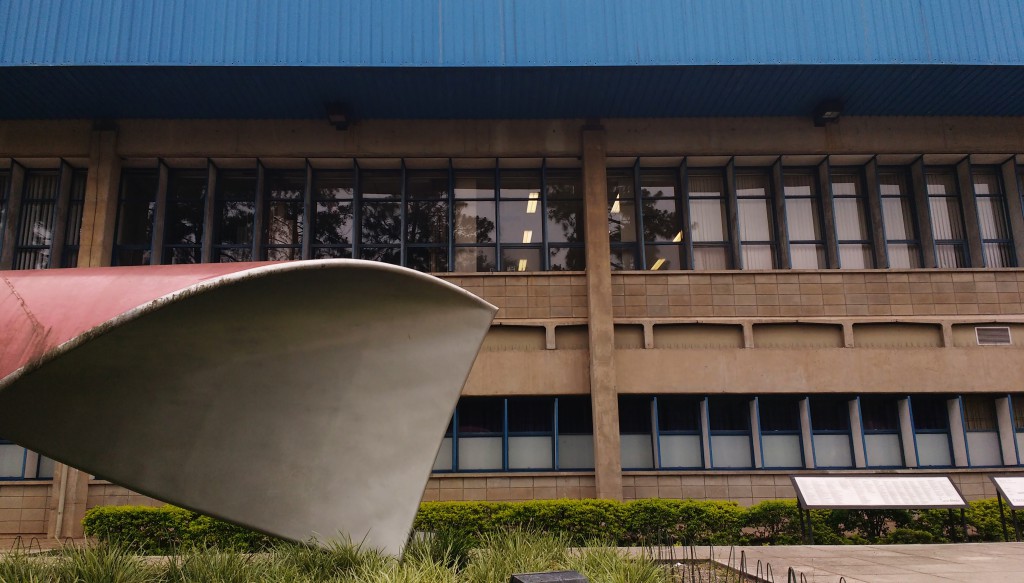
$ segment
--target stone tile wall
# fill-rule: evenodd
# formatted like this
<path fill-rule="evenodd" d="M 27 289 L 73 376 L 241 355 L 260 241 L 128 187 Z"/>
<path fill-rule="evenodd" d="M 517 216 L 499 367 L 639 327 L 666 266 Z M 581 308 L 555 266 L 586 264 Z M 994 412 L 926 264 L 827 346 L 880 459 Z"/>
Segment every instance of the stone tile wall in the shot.
<path fill-rule="evenodd" d="M 101 481 L 91 482 L 88 491 L 87 508 L 92 508 L 98 506 L 121 506 L 125 505 L 140 506 L 163 506 L 164 502 L 134 492 L 120 486 Z"/>
<path fill-rule="evenodd" d="M 0 485 L 0 535 L 13 535 L 17 534 L 26 535 L 45 534 L 47 530 L 48 506 L 48 498 L 52 485 L 50 481 L 38 483 L 13 483 Z"/>
<path fill-rule="evenodd" d="M 596 494 L 593 474 L 559 473 L 553 475 L 511 476 L 503 474 L 444 476 L 432 476 L 424 492 L 422 501 L 445 501 L 468 500 L 505 501 L 545 499 L 578 498 L 593 498 Z"/>
<path fill-rule="evenodd" d="M 533 274 L 513 274 L 501 273 L 466 276 L 441 276 L 447 281 L 475 294 L 498 307 L 497 319 L 528 319 L 579 318 L 587 316 L 586 278 L 584 274 L 568 274 L 552 272 Z"/>
<path fill-rule="evenodd" d="M 632 318 L 687 317 L 789 317 L 1019 314 L 1022 310 L 1022 292 L 1024 288 L 1024 270 L 921 270 L 903 271 L 873 270 L 869 271 L 789 272 L 767 273 L 713 272 L 662 274 L 630 273 L 614 274 L 612 284 L 614 316 Z"/>

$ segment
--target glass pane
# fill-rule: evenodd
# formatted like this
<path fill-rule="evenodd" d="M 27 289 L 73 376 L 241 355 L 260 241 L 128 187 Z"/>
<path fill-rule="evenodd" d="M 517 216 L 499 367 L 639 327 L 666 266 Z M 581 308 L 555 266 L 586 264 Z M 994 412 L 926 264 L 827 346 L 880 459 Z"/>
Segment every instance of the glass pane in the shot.
<path fill-rule="evenodd" d="M 223 171 L 217 180 L 217 188 L 219 192 L 219 199 L 224 200 L 254 202 L 256 198 L 256 177 L 254 173 L 246 172 Z"/>
<path fill-rule="evenodd" d="M 530 249 L 516 248 L 502 248 L 502 271 L 508 271 L 525 272 L 542 270 L 541 257 L 541 249 L 534 248 Z"/>
<path fill-rule="evenodd" d="M 495 239 L 495 203 L 491 201 L 461 201 L 456 203 L 455 210 L 455 243 L 493 243 Z"/>
<path fill-rule="evenodd" d="M 314 248 L 312 251 L 312 255 L 314 259 L 345 258 L 352 258 L 352 252 L 351 248 L 341 247 L 323 247 L 321 248 Z"/>
<path fill-rule="evenodd" d="M 367 171 L 362 174 L 360 188 L 363 199 L 394 200 L 401 200 L 401 174 L 397 172 L 385 171 L 373 172 Z"/>
<path fill-rule="evenodd" d="M 659 431 L 685 431 L 700 432 L 700 412 L 701 400 L 683 397 L 665 396 L 658 398 Z"/>
<path fill-rule="evenodd" d="M 821 239 L 818 199 L 804 198 L 798 199 L 786 198 L 785 203 L 789 237 L 791 241 L 817 241 Z"/>
<path fill-rule="evenodd" d="M 328 202 L 316 202 L 316 214 L 314 218 L 314 245 L 349 245 L 352 240 L 353 211 L 351 202 Z"/>
<path fill-rule="evenodd" d="M 695 247 L 693 251 L 694 255 L 694 268 L 697 270 L 725 270 L 733 268 L 728 248 L 724 247 L 703 247 Z"/>
<path fill-rule="evenodd" d="M 674 173 L 670 172 L 641 170 L 640 178 L 641 180 L 641 195 L 646 198 L 649 197 L 674 199 L 676 192 L 676 178 Z"/>
<path fill-rule="evenodd" d="M 581 247 L 568 248 L 560 247 L 549 247 L 549 270 L 554 271 L 584 271 L 586 266 L 585 257 L 585 250 Z"/>
<path fill-rule="evenodd" d="M 549 397 L 518 397 L 508 399 L 508 432 L 513 433 L 550 433 L 554 431 L 554 399 Z"/>
<path fill-rule="evenodd" d="M 737 196 L 740 198 L 750 197 L 767 198 L 770 191 L 770 177 L 766 174 L 736 174 L 736 184 Z"/>
<path fill-rule="evenodd" d="M 722 198 L 724 195 L 724 183 L 722 174 L 690 174 L 688 184 L 688 193 L 690 198 L 699 197 L 715 197 Z"/>
<path fill-rule="evenodd" d="M 218 240 L 220 244 L 252 244 L 255 203 L 251 202 L 222 201 L 219 205 Z"/>
<path fill-rule="evenodd" d="M 584 230 L 582 225 L 583 211 L 583 204 L 581 200 L 552 200 L 547 201 L 547 232 L 549 242 L 557 243 L 561 242 L 580 243 L 584 242 Z"/>
<path fill-rule="evenodd" d="M 151 262 L 151 251 L 148 249 L 118 249 L 115 255 L 115 265 L 120 266 L 126 266 L 149 265 Z"/>
<path fill-rule="evenodd" d="M 904 196 L 910 194 L 906 172 L 897 171 L 893 172 L 881 172 L 879 175 L 879 181 L 880 193 L 883 197 L 888 196 Z"/>
<path fill-rule="evenodd" d="M 817 189 L 816 185 L 817 177 L 814 173 L 788 173 L 783 177 L 784 189 L 784 195 L 786 198 L 795 197 L 817 197 Z"/>
<path fill-rule="evenodd" d="M 419 271 L 429 273 L 439 273 L 448 271 L 448 252 L 446 247 L 429 247 L 425 248 L 415 247 L 411 247 L 406 250 L 407 260 L 407 267 Z"/>
<path fill-rule="evenodd" d="M 158 186 L 158 178 L 156 172 L 125 173 L 122 178 L 117 241 L 118 245 L 150 245 L 152 240 L 152 234 L 155 212 L 155 203 Z"/>
<path fill-rule="evenodd" d="M 303 214 L 304 206 L 301 200 L 269 200 L 268 204 L 266 222 L 267 226 L 266 245 L 297 245 L 301 243 L 304 228 L 303 221 Z"/>
<path fill-rule="evenodd" d="M 504 399 L 489 397 L 461 398 L 457 408 L 458 430 L 459 435 L 500 434 L 504 429 Z"/>
<path fill-rule="evenodd" d="M 978 197 L 977 203 L 982 239 L 1008 239 L 1009 237 L 1005 215 L 1005 202 L 1003 198 L 999 197 Z"/>
<path fill-rule="evenodd" d="M 313 196 L 319 200 L 349 200 L 353 198 L 354 194 L 354 176 L 352 172 L 346 171 L 316 171 L 313 177 Z"/>
<path fill-rule="evenodd" d="M 500 172 L 500 184 L 499 197 L 503 199 L 520 199 L 539 200 L 539 195 L 541 188 L 541 176 L 539 171 L 532 171 L 504 170 Z"/>
<path fill-rule="evenodd" d="M 20 250 L 16 253 L 14 263 L 14 269 L 19 270 L 24 270 L 47 269 L 50 265 L 50 249 L 36 249 L 30 248 L 28 249 Z"/>
<path fill-rule="evenodd" d="M 548 201 L 554 200 L 565 200 L 569 199 L 582 201 L 583 193 L 581 172 L 578 170 L 567 170 L 563 171 L 548 171 L 546 175 L 546 184 Z"/>
<path fill-rule="evenodd" d="M 964 236 L 959 202 L 958 198 L 944 197 L 929 197 L 929 204 L 935 240 L 962 240 Z"/>
<path fill-rule="evenodd" d="M 682 269 L 681 252 L 680 246 L 672 245 L 647 245 L 645 248 L 645 257 L 648 269 L 656 271 L 678 270 Z"/>
<path fill-rule="evenodd" d="M 882 205 L 884 225 L 886 236 L 889 240 L 917 240 L 917 235 L 914 224 L 911 199 L 904 197 L 899 198 L 882 198 Z"/>
<path fill-rule="evenodd" d="M 455 252 L 455 272 L 491 272 L 497 269 L 495 248 L 491 247 L 473 247 L 471 248 L 458 248 Z"/>
<path fill-rule="evenodd" d="M 694 242 L 721 242 L 728 241 L 725 210 L 723 201 L 719 199 L 691 199 L 690 204 L 692 237 Z"/>
<path fill-rule="evenodd" d="M 620 434 L 625 435 L 650 435 L 652 431 L 652 401 L 650 397 L 644 396 L 624 395 L 619 397 L 619 418 Z"/>
<path fill-rule="evenodd" d="M 266 250 L 267 260 L 272 261 L 292 261 L 301 259 L 301 248 L 297 247 L 286 247 L 284 248 L 271 248 Z"/>
<path fill-rule="evenodd" d="M 396 247 L 362 247 L 360 250 L 360 259 L 392 264 L 399 265 L 401 257 L 400 248 Z"/>
<path fill-rule="evenodd" d="M 839 244 L 839 251 L 840 267 L 844 269 L 869 269 L 874 267 L 874 262 L 870 245 L 858 244 Z"/>
<path fill-rule="evenodd" d="M 758 410 L 761 431 L 800 431 L 800 426 L 799 400 L 795 398 L 787 397 L 761 397 L 758 401 Z"/>
<path fill-rule="evenodd" d="M 958 197 L 959 195 L 957 187 L 955 174 L 951 171 L 931 171 L 926 173 L 926 191 L 929 196 L 943 196 Z"/>
<path fill-rule="evenodd" d="M 542 219 L 539 209 L 538 201 L 504 201 L 500 202 L 500 241 L 504 243 L 523 244 L 542 243 Z"/>
<path fill-rule="evenodd" d="M 361 208 L 361 242 L 365 244 L 399 244 L 401 236 L 401 204 L 397 202 L 364 201 Z"/>
<path fill-rule="evenodd" d="M 184 202 L 169 203 L 167 213 L 167 224 L 165 234 L 165 241 L 169 244 L 198 244 L 202 243 L 203 219 L 203 208 L 201 202 L 182 201 Z"/>
<path fill-rule="evenodd" d="M 998 174 L 992 171 L 975 169 L 972 173 L 973 177 L 974 191 L 977 196 L 1002 196 L 1001 182 Z"/>
<path fill-rule="evenodd" d="M 861 198 L 835 198 L 834 204 L 837 235 L 839 240 L 865 240 L 869 239 L 865 204 L 865 200 Z"/>
<path fill-rule="evenodd" d="M 22 202 L 20 224 L 16 241 L 18 246 L 49 246 L 52 242 L 54 231 L 54 216 L 55 204 L 51 202 Z"/>
<path fill-rule="evenodd" d="M 558 397 L 558 425 L 560 434 L 592 434 L 592 413 L 590 397 Z"/>
<path fill-rule="evenodd" d="M 680 226 L 680 218 L 677 213 L 676 201 L 670 197 L 660 199 L 644 199 L 642 203 L 643 208 L 644 238 L 645 242 L 681 242 L 684 237 Z"/>
<path fill-rule="evenodd" d="M 633 242 L 637 240 L 633 177 L 632 173 L 627 174 L 608 172 L 609 220 L 610 241 L 615 242 Z"/>
<path fill-rule="evenodd" d="M 435 243 L 446 244 L 448 240 L 448 209 L 446 200 L 421 200 L 407 203 L 406 238 L 408 243 Z"/>
<path fill-rule="evenodd" d="M 832 192 L 835 197 L 840 197 L 847 196 L 856 197 L 861 196 L 861 186 L 859 176 L 855 174 L 851 174 L 837 173 L 833 172 L 831 176 Z"/>
<path fill-rule="evenodd" d="M 915 430 L 949 430 L 949 418 L 947 401 L 944 397 L 912 396 L 911 401 L 912 417 Z"/>
<path fill-rule="evenodd" d="M 936 243 L 936 259 L 938 268 L 960 268 L 967 267 L 968 263 L 965 251 L 962 245 L 956 244 L 940 244 Z"/>
<path fill-rule="evenodd" d="M 896 399 L 884 397 L 864 397 L 860 400 L 862 424 L 865 431 L 899 431 L 898 404 Z"/>
<path fill-rule="evenodd" d="M 454 192 L 456 198 L 469 199 L 494 199 L 495 195 L 495 177 L 493 171 L 486 171 L 482 172 L 461 172 L 456 174 Z"/>
<path fill-rule="evenodd" d="M 407 174 L 407 179 L 406 192 L 409 199 L 443 200 L 447 198 L 449 185 L 448 172 L 419 172 L 409 171 Z"/>
<path fill-rule="evenodd" d="M 810 397 L 811 428 L 816 431 L 848 431 L 850 427 L 849 401 L 845 398 L 839 397 Z"/>
<path fill-rule="evenodd" d="M 900 243 L 891 243 L 887 246 L 889 263 L 890 268 L 899 269 L 912 269 L 921 267 L 919 249 L 917 245 Z"/>
<path fill-rule="evenodd" d="M 633 270 L 637 269 L 636 262 L 636 256 L 635 251 L 631 248 L 627 248 L 621 247 L 617 248 L 613 247 L 611 250 L 611 266 L 612 270 Z"/>
<path fill-rule="evenodd" d="M 252 261 L 252 253 L 250 248 L 231 248 L 227 249 L 220 249 L 215 252 L 215 262 L 220 262 L 224 263 L 233 262 L 245 262 Z"/>
<path fill-rule="evenodd" d="M 748 431 L 750 427 L 750 416 L 749 399 L 745 397 L 710 397 L 708 402 L 709 426 L 711 431 Z"/>
<path fill-rule="evenodd" d="M 305 184 L 305 172 L 301 171 L 266 171 L 265 178 L 267 197 L 272 200 L 293 200 L 300 201 L 304 198 Z"/>
<path fill-rule="evenodd" d="M 765 244 L 745 244 L 742 246 L 743 264 L 743 268 L 747 270 L 767 270 L 775 268 L 774 259 L 773 247 Z"/>
<path fill-rule="evenodd" d="M 790 247 L 791 263 L 793 269 L 824 269 L 826 265 L 826 257 L 823 245 L 815 244 L 792 244 Z"/>
<path fill-rule="evenodd" d="M 201 200 L 206 197 L 207 177 L 207 172 L 203 171 L 171 171 L 169 175 L 168 190 L 168 199 L 177 201 L 186 200 L 196 201 Z"/>
<path fill-rule="evenodd" d="M 968 431 L 994 431 L 998 430 L 996 417 L 996 410 L 994 398 L 987 396 L 965 396 L 963 399 L 963 413 L 965 426 Z"/>
<path fill-rule="evenodd" d="M 770 206 L 766 199 L 738 199 L 740 241 L 768 242 L 773 240 L 770 226 L 771 222 Z"/>
<path fill-rule="evenodd" d="M 174 247 L 165 249 L 163 256 L 163 260 L 164 264 L 195 264 L 202 263 L 202 255 L 201 250 L 197 247 Z"/>
<path fill-rule="evenodd" d="M 1004 243 L 983 243 L 983 250 L 986 267 L 992 267 L 996 268 L 1007 267 L 1015 267 L 1012 245 Z"/>

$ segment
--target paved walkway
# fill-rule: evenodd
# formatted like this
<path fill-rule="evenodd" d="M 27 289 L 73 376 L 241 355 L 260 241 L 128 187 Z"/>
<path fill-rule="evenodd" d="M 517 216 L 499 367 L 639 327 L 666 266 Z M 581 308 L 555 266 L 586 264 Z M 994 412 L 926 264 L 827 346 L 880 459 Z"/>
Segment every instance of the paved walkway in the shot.
<path fill-rule="evenodd" d="M 745 559 L 748 574 L 755 575 L 758 561 L 771 564 L 775 583 L 785 583 L 790 566 L 803 575 L 809 583 L 838 583 L 841 576 L 848 583 L 917 583 L 936 582 L 1001 583 L 1024 582 L 1024 543 L 972 543 L 968 544 L 920 545 L 882 545 L 737 547 L 732 550 L 732 557 L 728 548 L 716 548 L 712 558 L 707 548 L 695 550 L 696 558 L 711 558 L 723 565 L 739 567 L 741 552 Z M 689 558 L 690 550 L 677 547 L 670 551 L 665 548 L 659 558 L 679 560 Z"/>

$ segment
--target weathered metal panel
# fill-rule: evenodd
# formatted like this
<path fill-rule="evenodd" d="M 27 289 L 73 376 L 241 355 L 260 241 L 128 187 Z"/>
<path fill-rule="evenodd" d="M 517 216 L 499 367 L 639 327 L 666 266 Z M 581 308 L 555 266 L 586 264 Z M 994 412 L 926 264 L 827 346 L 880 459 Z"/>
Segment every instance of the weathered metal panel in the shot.
<path fill-rule="evenodd" d="M 406 67 L 481 67 L 804 64 L 947 64 L 1024 65 L 1024 4 L 1016 0 L 657 0 L 626 2 L 619 0 L 311 0 L 176 0 L 7 0 L 0 4 L 0 65 L 138 65 Z"/>

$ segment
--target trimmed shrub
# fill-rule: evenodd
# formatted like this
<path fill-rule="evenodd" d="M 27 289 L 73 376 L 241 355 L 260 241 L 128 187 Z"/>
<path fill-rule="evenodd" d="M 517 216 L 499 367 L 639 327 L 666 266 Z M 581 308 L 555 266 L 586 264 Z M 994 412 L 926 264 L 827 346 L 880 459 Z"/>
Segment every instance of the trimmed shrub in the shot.
<path fill-rule="evenodd" d="M 274 544 L 276 539 L 251 530 L 169 505 L 157 508 L 141 506 L 99 507 L 88 510 L 83 521 L 86 535 L 95 537 L 104 542 L 145 554 L 165 554 L 181 548 L 212 548 L 236 550 L 246 552 L 258 552 Z"/>

